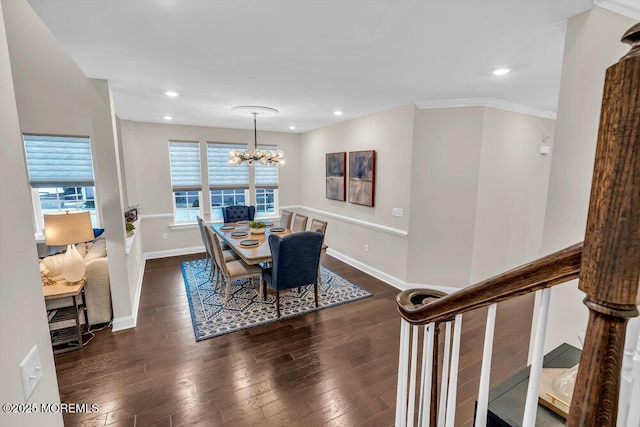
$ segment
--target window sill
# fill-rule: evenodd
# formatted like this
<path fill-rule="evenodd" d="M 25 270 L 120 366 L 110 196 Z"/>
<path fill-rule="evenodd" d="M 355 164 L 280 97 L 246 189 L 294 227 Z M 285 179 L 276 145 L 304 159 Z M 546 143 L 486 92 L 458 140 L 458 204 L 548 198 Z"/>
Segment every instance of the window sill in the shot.
<path fill-rule="evenodd" d="M 197 222 L 190 222 L 188 223 L 173 223 L 168 225 L 170 229 L 186 229 L 195 228 L 199 227 Z"/>

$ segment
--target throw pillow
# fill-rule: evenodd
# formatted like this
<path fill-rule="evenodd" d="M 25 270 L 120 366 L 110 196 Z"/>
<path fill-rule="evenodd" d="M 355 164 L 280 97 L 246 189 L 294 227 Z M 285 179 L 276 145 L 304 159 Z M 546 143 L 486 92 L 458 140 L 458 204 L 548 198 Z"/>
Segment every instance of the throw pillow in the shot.
<path fill-rule="evenodd" d="M 88 251 L 85 257 L 85 262 L 89 262 L 91 260 L 107 256 L 106 247 L 106 240 L 103 238 L 99 238 L 94 241 L 92 246 Z"/>

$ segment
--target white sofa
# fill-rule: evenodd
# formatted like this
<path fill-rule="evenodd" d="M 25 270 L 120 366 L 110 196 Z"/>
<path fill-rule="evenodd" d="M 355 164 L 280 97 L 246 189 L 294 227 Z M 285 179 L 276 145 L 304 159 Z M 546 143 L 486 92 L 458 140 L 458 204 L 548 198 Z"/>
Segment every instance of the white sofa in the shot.
<path fill-rule="evenodd" d="M 86 265 L 86 278 L 87 282 L 84 288 L 84 294 L 89 326 L 110 322 L 112 318 L 112 311 L 106 242 L 102 236 L 89 243 L 76 245 L 78 251 L 84 258 Z M 45 258 L 40 261 L 48 271 L 48 277 L 61 279 L 61 265 L 64 254 L 57 254 Z M 70 297 L 45 301 L 48 309 L 58 308 L 71 305 L 72 301 Z"/>

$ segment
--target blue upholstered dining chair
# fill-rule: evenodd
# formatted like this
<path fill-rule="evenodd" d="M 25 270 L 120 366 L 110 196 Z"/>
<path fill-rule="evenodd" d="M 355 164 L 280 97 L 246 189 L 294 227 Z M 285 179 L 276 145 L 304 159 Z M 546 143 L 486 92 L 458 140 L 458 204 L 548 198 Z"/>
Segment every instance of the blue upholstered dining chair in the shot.
<path fill-rule="evenodd" d="M 318 307 L 318 273 L 320 256 L 323 240 L 322 234 L 310 231 L 304 231 L 281 236 L 269 235 L 269 243 L 272 254 L 272 266 L 262 269 L 261 284 L 263 299 L 266 300 L 268 283 L 276 292 L 276 314 L 280 317 L 279 291 L 314 284 L 314 294 L 315 306 Z"/>
<path fill-rule="evenodd" d="M 253 221 L 255 214 L 255 206 L 235 205 L 233 206 L 228 206 L 222 208 L 223 219 L 224 223 L 228 223 L 240 221 L 244 220 Z"/>

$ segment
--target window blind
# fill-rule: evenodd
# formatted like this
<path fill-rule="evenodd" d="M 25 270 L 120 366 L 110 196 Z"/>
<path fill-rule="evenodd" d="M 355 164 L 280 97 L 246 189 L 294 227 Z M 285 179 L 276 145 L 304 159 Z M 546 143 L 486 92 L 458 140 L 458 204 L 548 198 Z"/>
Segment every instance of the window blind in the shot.
<path fill-rule="evenodd" d="M 52 187 L 69 187 L 94 186 L 94 179 L 90 141 L 89 137 L 71 137 L 55 136 L 23 135 L 30 185 L 35 188 Z"/>
<path fill-rule="evenodd" d="M 268 166 L 262 165 L 258 163 L 254 163 L 255 169 L 255 184 L 256 188 L 271 189 L 278 189 L 278 171 L 279 167 L 273 166 Z M 259 144 L 258 148 L 263 151 L 269 151 L 274 152 L 278 150 L 277 146 L 260 146 Z"/>
<path fill-rule="evenodd" d="M 228 165 L 229 154 L 230 150 L 234 149 L 240 151 L 246 150 L 247 146 L 239 144 L 215 143 L 208 143 L 207 147 L 209 186 L 210 190 L 219 189 L 249 189 L 249 175 L 248 166 L 244 164 L 237 166 Z"/>
<path fill-rule="evenodd" d="M 201 191 L 202 185 L 200 159 L 200 144 L 197 142 L 182 142 L 170 141 L 170 157 L 171 179 L 173 191 Z"/>

